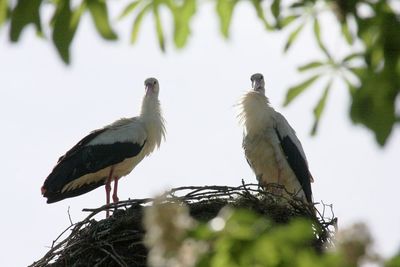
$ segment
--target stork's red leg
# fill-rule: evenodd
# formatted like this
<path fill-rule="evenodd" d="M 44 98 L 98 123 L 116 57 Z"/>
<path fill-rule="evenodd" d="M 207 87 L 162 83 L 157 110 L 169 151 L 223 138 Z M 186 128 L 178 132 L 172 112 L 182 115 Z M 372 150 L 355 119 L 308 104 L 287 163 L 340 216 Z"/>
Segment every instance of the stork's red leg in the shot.
<path fill-rule="evenodd" d="M 116 203 L 119 201 L 118 194 L 117 196 L 118 186 L 118 177 L 115 177 L 114 182 L 114 186 L 113 193 L 112 198 L 113 196 L 113 202 Z"/>
<path fill-rule="evenodd" d="M 111 187 L 110 183 L 111 183 L 110 179 L 107 179 L 107 181 L 105 185 L 106 195 L 106 205 L 110 204 L 110 195 Z M 106 218 L 110 217 L 109 216 L 109 211 L 107 208 L 106 213 Z"/>
<path fill-rule="evenodd" d="M 108 179 L 107 180 L 105 185 L 106 195 L 106 205 L 109 205 L 110 203 L 110 197 L 111 187 L 111 183 L 113 171 L 113 167 L 111 167 Z M 107 208 L 106 213 L 106 218 L 110 217 L 109 216 L 109 211 Z"/>

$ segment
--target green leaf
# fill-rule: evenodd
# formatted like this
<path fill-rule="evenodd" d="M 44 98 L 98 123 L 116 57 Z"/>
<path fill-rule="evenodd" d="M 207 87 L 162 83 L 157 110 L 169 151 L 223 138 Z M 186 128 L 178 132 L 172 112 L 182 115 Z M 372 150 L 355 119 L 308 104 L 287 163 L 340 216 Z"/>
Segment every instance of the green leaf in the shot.
<path fill-rule="evenodd" d="M 108 12 L 106 4 L 104 0 L 86 0 L 90 13 L 95 24 L 97 30 L 103 38 L 109 40 L 113 40 L 117 39 L 117 36 L 111 27 L 110 22 L 109 24 Z"/>
<path fill-rule="evenodd" d="M 157 36 L 160 48 L 164 53 L 165 51 L 165 39 L 163 31 L 162 24 L 159 12 L 159 5 L 155 4 L 154 6 L 153 4 L 153 12 L 155 21 Z"/>
<path fill-rule="evenodd" d="M 305 24 L 306 23 L 301 23 L 294 31 L 293 30 L 289 36 L 284 48 L 284 52 L 287 52 L 292 45 L 293 43 L 296 39 L 303 28 Z"/>
<path fill-rule="evenodd" d="M 292 16 L 288 16 L 280 20 L 279 21 L 279 25 L 282 29 L 283 28 L 289 25 L 298 18 L 300 17 L 297 15 L 290 15 Z"/>
<path fill-rule="evenodd" d="M 239 1 L 237 0 L 218 0 L 216 5 L 217 13 L 219 17 L 220 21 L 220 29 L 224 37 L 227 38 L 229 37 L 229 30 L 235 5 Z"/>
<path fill-rule="evenodd" d="M 70 60 L 69 55 L 69 50 L 70 44 L 72 40 L 74 31 L 71 31 L 70 27 L 72 14 L 70 6 L 70 0 L 63 0 L 57 2 L 57 6 L 54 17 L 54 26 L 52 36 L 53 41 L 63 61 L 68 64 Z"/>
<path fill-rule="evenodd" d="M 395 69 L 397 73 L 397 76 L 400 77 L 400 58 L 398 58 L 397 61 L 397 67 Z"/>
<path fill-rule="evenodd" d="M 85 2 L 83 0 L 80 5 L 76 9 L 72 11 L 71 22 L 70 27 L 71 25 L 71 29 L 77 30 L 76 29 L 78 26 L 80 19 L 82 15 L 86 9 L 87 6 Z"/>
<path fill-rule="evenodd" d="M 10 38 L 12 42 L 17 42 L 23 29 L 29 24 L 34 24 L 38 33 L 42 35 L 42 29 L 41 24 L 40 13 L 39 11 L 42 0 L 19 0 L 16 6 L 13 10 L 11 14 Z"/>
<path fill-rule="evenodd" d="M 143 7 L 143 8 L 137 15 L 133 23 L 133 25 L 131 35 L 131 42 L 132 44 L 136 42 L 138 35 L 141 23 L 143 19 L 145 14 L 152 8 L 152 3 L 150 3 Z"/>
<path fill-rule="evenodd" d="M 368 69 L 360 76 L 361 82 L 359 87 L 353 91 L 350 113 L 351 118 L 354 123 L 360 123 L 367 127 L 374 132 L 377 143 L 382 146 L 385 144 L 392 131 L 394 125 L 396 121 L 396 112 L 395 108 L 396 98 L 399 93 L 396 85 L 396 81 L 388 76 L 391 70 L 383 68 L 382 72 L 377 73 L 375 70 Z"/>
<path fill-rule="evenodd" d="M 360 77 L 365 75 L 366 69 L 365 67 L 349 67 L 348 70 L 352 72 L 350 73 L 353 73 L 356 77 L 360 78 Z"/>
<path fill-rule="evenodd" d="M 384 53 L 383 48 L 379 47 L 381 46 L 377 46 L 370 50 L 371 60 L 371 66 L 378 68 L 383 62 L 384 57 Z M 390 52 L 392 52 L 391 50 Z"/>
<path fill-rule="evenodd" d="M 196 0 L 185 0 L 182 6 L 178 8 L 176 12 L 174 14 L 174 40 L 176 47 L 181 48 L 185 46 L 187 41 L 190 34 L 190 21 L 196 11 Z"/>
<path fill-rule="evenodd" d="M 134 1 L 127 5 L 121 13 L 118 18 L 118 20 L 120 20 L 126 16 L 134 10 L 142 1 L 141 0 L 137 0 L 135 1 Z"/>
<path fill-rule="evenodd" d="M 302 93 L 320 77 L 319 75 L 315 75 L 310 78 L 299 84 L 290 88 L 289 89 L 286 95 L 286 97 L 285 101 L 283 105 L 286 106 L 291 102 L 298 96 Z"/>
<path fill-rule="evenodd" d="M 271 6 L 271 11 L 276 20 L 278 20 L 280 14 L 280 10 L 281 0 L 274 0 Z"/>
<path fill-rule="evenodd" d="M 302 72 L 307 70 L 317 68 L 325 65 L 323 64 L 325 63 L 318 61 L 315 61 L 308 63 L 299 67 L 298 66 L 298 71 Z"/>
<path fill-rule="evenodd" d="M 348 24 L 346 22 L 341 24 L 341 31 L 346 40 L 349 45 L 350 43 L 350 45 L 354 43 L 354 38 L 351 32 L 350 31 Z"/>
<path fill-rule="evenodd" d="M 7 19 L 8 11 L 8 1 L 6 0 L 0 0 L 0 29 L 3 24 L 4 24 Z"/>
<path fill-rule="evenodd" d="M 216 234 L 209 226 L 208 224 L 202 223 L 198 223 L 195 228 L 189 230 L 188 233 L 188 237 L 194 238 L 198 240 L 205 240 L 213 238 Z"/>
<path fill-rule="evenodd" d="M 314 123 L 312 128 L 311 135 L 315 135 L 317 131 L 321 116 L 324 110 L 326 102 L 328 95 L 330 89 L 332 84 L 332 80 L 330 80 L 326 86 L 321 97 L 313 111 L 314 115 Z"/>
<path fill-rule="evenodd" d="M 228 234 L 235 239 L 240 240 L 251 240 L 255 238 L 259 234 L 260 230 L 262 230 L 268 225 L 263 218 L 259 218 L 254 212 L 242 209 L 238 209 L 233 212 L 226 222 L 224 231 Z M 261 225 L 262 228 L 257 226 Z"/>
<path fill-rule="evenodd" d="M 252 0 L 252 3 L 255 9 L 256 9 L 257 17 L 262 21 L 264 25 L 267 30 L 272 30 L 274 29 L 267 20 L 265 16 L 264 11 L 261 5 L 261 1 L 259 0 Z"/>
<path fill-rule="evenodd" d="M 352 60 L 356 58 L 362 58 L 364 55 L 364 53 L 359 52 L 357 53 L 352 53 L 348 55 L 342 59 L 342 62 L 347 62 Z"/>
<path fill-rule="evenodd" d="M 384 267 L 396 267 L 400 266 L 400 252 L 399 255 L 396 256 L 385 262 L 385 263 Z"/>
<path fill-rule="evenodd" d="M 307 1 L 298 1 L 300 2 L 295 2 L 290 5 L 289 8 L 293 9 L 302 8 L 304 7 Z"/>
<path fill-rule="evenodd" d="M 70 6 L 71 6 L 70 0 L 62 0 L 57 3 L 57 7 L 55 13 L 53 17 L 53 25 L 52 40 L 56 47 L 58 52 L 62 59 L 68 65 L 70 61 L 70 47 L 80 21 L 81 16 L 85 10 L 86 6 L 85 2 L 82 2 L 80 6 L 76 10 L 72 11 Z"/>
<path fill-rule="evenodd" d="M 328 58 L 331 59 L 331 56 L 327 49 L 323 43 L 321 37 L 320 29 L 320 25 L 317 17 L 315 17 L 314 22 L 314 34 L 316 38 L 318 45 L 322 51 L 323 51 Z"/>

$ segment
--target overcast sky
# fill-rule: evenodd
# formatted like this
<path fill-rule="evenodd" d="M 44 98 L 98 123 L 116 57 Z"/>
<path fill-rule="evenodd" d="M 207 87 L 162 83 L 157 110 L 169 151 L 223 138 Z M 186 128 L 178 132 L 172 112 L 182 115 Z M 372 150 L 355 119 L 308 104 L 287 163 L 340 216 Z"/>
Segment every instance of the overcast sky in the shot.
<path fill-rule="evenodd" d="M 85 195 L 48 205 L 40 193 L 40 187 L 59 157 L 89 132 L 122 117 L 137 116 L 144 91 L 143 79 L 153 76 L 160 81 L 160 99 L 167 124 L 167 140 L 160 149 L 147 158 L 129 175 L 121 180 L 119 190 L 120 199 L 150 197 L 168 188 L 185 185 L 239 185 L 242 178 L 247 182 L 257 182 L 246 161 L 241 148 L 242 129 L 237 122 L 235 104 L 243 93 L 250 88 L 250 74 L 262 72 L 267 80 L 267 93 L 273 106 L 287 117 L 303 144 L 315 182 L 312 186 L 315 200 L 333 204 L 340 228 L 360 220 L 368 223 L 376 240 L 376 249 L 387 255 L 393 254 L 400 246 L 399 179 L 398 167 L 400 152 L 399 127 L 396 128 L 384 149 L 378 148 L 371 133 L 359 126 L 353 126 L 348 119 L 349 96 L 346 89 L 337 83 L 331 92 L 319 133 L 316 137 L 310 137 L 309 132 L 312 125 L 312 110 L 322 92 L 323 84 L 308 91 L 286 109 L 281 106 L 287 88 L 305 78 L 296 72 L 296 66 L 321 57 L 308 28 L 299 41 L 286 56 L 281 53 L 287 34 L 267 34 L 247 4 L 243 3 L 234 16 L 230 40 L 224 41 L 218 31 L 218 23 L 212 6 L 202 7 L 193 22 L 193 35 L 185 49 L 177 52 L 168 41 L 167 53 L 163 54 L 158 49 L 151 17 L 145 19 L 136 45 L 130 47 L 128 39 L 131 20 L 119 24 L 118 32 L 123 39 L 116 43 L 103 42 L 97 35 L 89 18 L 85 16 L 73 45 L 71 66 L 64 65 L 49 42 L 37 39 L 31 27 L 24 32 L 20 43 L 12 45 L 8 42 L 4 27 L 0 33 L 0 74 L 1 162 L 2 184 L 0 194 L 2 204 L 0 256 L 0 266 L 24 266 L 42 257 L 57 236 L 70 224 L 67 212 L 69 206 L 73 222 L 77 222 L 87 216 L 81 209 L 99 207 L 105 203 L 104 188 L 100 188 Z M 327 18 L 323 36 L 336 53 L 345 53 L 346 49 L 337 38 L 337 31 Z"/>

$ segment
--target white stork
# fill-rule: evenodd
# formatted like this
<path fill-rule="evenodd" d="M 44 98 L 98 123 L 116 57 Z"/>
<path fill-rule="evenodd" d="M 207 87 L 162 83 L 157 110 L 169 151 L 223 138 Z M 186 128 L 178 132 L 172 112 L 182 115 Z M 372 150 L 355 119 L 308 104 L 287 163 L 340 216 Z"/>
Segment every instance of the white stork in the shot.
<path fill-rule="evenodd" d="M 155 148 L 160 146 L 161 141 L 165 136 L 164 120 L 161 112 L 160 103 L 158 99 L 159 91 L 159 84 L 156 78 L 147 78 L 144 83 L 146 92 L 142 102 L 141 112 L 139 116 L 131 118 L 122 118 L 109 125 L 93 131 L 79 142 L 67 152 L 64 156 L 60 157 L 56 165 L 50 174 L 46 179 L 41 189 L 42 195 L 47 198 L 47 203 L 51 203 L 59 201 L 66 198 L 73 197 L 86 193 L 100 186 L 105 185 L 106 195 L 106 204 L 110 203 L 111 182 L 114 180 L 113 201 L 118 203 L 118 181 L 121 177 L 130 173 L 133 169 L 143 158 L 151 153 Z M 108 210 L 106 216 L 110 216 Z"/>
<path fill-rule="evenodd" d="M 260 185 L 265 188 L 271 190 L 268 185 L 273 184 L 284 186 L 286 191 L 312 204 L 312 198 L 311 183 L 313 179 L 310 173 L 306 157 L 301 144 L 294 131 L 282 114 L 274 110 L 270 105 L 269 100 L 265 95 L 265 82 L 262 74 L 257 73 L 251 76 L 252 90 L 246 93 L 242 98 L 239 104 L 241 108 L 239 118 L 244 127 L 243 147 L 248 163 L 253 170 Z M 276 187 L 272 191 L 276 191 Z"/>

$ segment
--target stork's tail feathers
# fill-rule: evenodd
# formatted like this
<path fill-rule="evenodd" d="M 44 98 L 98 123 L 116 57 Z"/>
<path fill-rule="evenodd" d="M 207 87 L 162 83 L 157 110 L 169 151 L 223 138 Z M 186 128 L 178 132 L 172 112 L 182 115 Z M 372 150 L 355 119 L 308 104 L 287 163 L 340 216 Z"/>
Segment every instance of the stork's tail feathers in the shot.
<path fill-rule="evenodd" d="M 105 179 L 95 182 L 93 182 L 89 184 L 85 184 L 80 187 L 67 191 L 58 191 L 60 190 L 54 191 L 50 189 L 52 188 L 46 188 L 44 184 L 41 189 L 42 195 L 47 198 L 47 202 L 48 204 L 52 203 L 57 202 L 64 199 L 73 197 L 81 195 L 93 190 L 105 184 L 106 178 L 103 178 Z"/>

